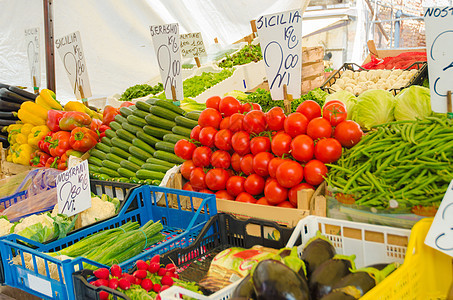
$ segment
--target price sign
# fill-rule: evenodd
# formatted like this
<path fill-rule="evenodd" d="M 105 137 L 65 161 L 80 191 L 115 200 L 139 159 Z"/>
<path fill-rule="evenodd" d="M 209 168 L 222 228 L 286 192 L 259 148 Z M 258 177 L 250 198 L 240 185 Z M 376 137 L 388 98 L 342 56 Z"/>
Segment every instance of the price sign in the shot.
<path fill-rule="evenodd" d="M 177 100 L 183 100 L 182 76 L 181 71 L 181 58 L 179 30 L 179 24 L 175 23 L 170 24 L 150 26 L 150 30 L 154 47 L 156 53 L 161 76 L 165 93 L 168 99 L 172 99 L 172 86 L 174 87 Z"/>
<path fill-rule="evenodd" d="M 39 87 L 41 82 L 40 56 L 40 41 L 39 28 L 25 29 L 25 37 L 27 48 L 27 53 L 29 64 L 30 69 L 31 81 L 34 87 Z"/>
<path fill-rule="evenodd" d="M 91 207 L 91 193 L 89 179 L 88 161 L 86 160 L 77 165 L 72 167 L 58 175 L 56 179 L 58 207 L 59 213 L 71 216 L 83 211 Z"/>
<path fill-rule="evenodd" d="M 444 7 L 432 7 L 424 8 L 424 16 L 426 31 L 426 40 L 430 89 L 432 111 L 443 113 L 447 113 L 447 102 L 446 98 L 448 90 L 453 91 L 453 52 L 450 50 L 453 49 L 453 6 L 448 6 Z"/>
<path fill-rule="evenodd" d="M 205 56 L 207 55 L 206 52 L 202 37 L 201 32 L 196 32 L 198 33 L 193 33 L 181 34 L 180 37 L 180 44 L 182 57 L 187 58 L 191 58 Z"/>
<path fill-rule="evenodd" d="M 301 43 L 302 33 L 302 18 L 300 10 L 293 10 L 280 13 L 261 16 L 256 22 L 258 33 L 260 37 L 260 43 L 271 94 L 272 100 L 284 100 L 283 85 L 287 85 L 287 92 L 295 98 L 299 98 L 301 91 L 301 59 L 302 47 Z"/>
<path fill-rule="evenodd" d="M 73 92 L 77 99 L 87 98 L 92 96 L 85 59 L 80 33 L 81 32 L 77 31 L 61 38 L 55 40 L 55 45 L 58 51 L 73 89 Z"/>

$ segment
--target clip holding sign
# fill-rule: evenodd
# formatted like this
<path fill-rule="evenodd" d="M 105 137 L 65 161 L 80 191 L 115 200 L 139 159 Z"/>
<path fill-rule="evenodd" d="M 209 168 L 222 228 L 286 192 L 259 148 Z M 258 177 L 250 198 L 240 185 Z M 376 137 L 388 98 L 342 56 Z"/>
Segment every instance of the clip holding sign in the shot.
<path fill-rule="evenodd" d="M 452 105 L 452 94 L 451 90 L 448 90 L 447 93 L 447 115 L 449 118 L 453 118 Z"/>

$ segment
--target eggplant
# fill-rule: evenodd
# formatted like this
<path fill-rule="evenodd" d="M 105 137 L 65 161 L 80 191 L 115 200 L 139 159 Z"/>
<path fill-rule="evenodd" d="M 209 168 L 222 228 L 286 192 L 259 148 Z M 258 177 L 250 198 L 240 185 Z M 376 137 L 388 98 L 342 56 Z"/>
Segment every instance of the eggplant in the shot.
<path fill-rule="evenodd" d="M 3 100 L 19 105 L 27 101 L 32 101 L 31 99 L 24 97 L 13 92 L 5 88 L 0 88 L 0 98 Z"/>
<path fill-rule="evenodd" d="M 10 86 L 11 85 L 0 83 L 0 88 L 4 88 L 8 89 Z"/>
<path fill-rule="evenodd" d="M 0 111 L 5 111 L 9 112 L 14 111 L 18 111 L 20 108 L 20 104 L 14 103 L 4 99 L 4 98 L 0 96 Z"/>
<path fill-rule="evenodd" d="M 355 300 L 356 298 L 352 296 L 341 291 L 334 291 L 321 298 L 321 300 Z"/>
<path fill-rule="evenodd" d="M 251 277 L 249 273 L 247 276 L 242 279 L 241 283 L 237 286 L 236 287 L 232 294 L 232 300 L 238 300 L 242 299 L 246 300 L 251 299 L 256 299 L 256 296 L 253 284 L 251 280 Z"/>
<path fill-rule="evenodd" d="M 1 142 L 4 149 L 5 147 L 5 149 L 9 147 L 10 145 L 8 140 L 7 137 L 1 136 L 0 137 L 0 144 Z"/>
<path fill-rule="evenodd" d="M 11 86 L 7 89 L 19 95 L 29 99 L 28 101 L 33 101 L 36 99 L 38 95 L 36 94 L 31 93 L 27 91 L 14 86 Z"/>
<path fill-rule="evenodd" d="M 18 120 L 17 112 L 6 112 L 0 111 L 0 119 L 13 120 Z"/>
<path fill-rule="evenodd" d="M 253 285 L 258 300 L 282 300 L 287 299 L 310 300 L 310 296 L 307 283 L 300 275 L 284 264 L 275 260 L 263 260 L 257 264 L 252 276 Z"/>
<path fill-rule="evenodd" d="M 332 291 L 333 286 L 345 276 L 351 273 L 350 269 L 354 269 L 354 263 L 355 255 L 349 256 L 339 255 L 335 255 L 334 258 L 328 260 L 324 262 L 319 266 L 315 270 L 311 275 L 309 281 L 309 286 L 311 294 L 313 300 L 320 299 Z"/>
<path fill-rule="evenodd" d="M 9 125 L 14 124 L 18 121 L 16 120 L 10 120 L 0 119 L 0 126 L 7 126 Z"/>
<path fill-rule="evenodd" d="M 305 263 L 307 271 L 307 277 L 310 278 L 310 276 L 318 266 L 319 266 L 324 262 L 334 257 L 336 251 L 332 244 L 324 237 L 318 232 L 316 236 L 308 242 L 303 251 L 301 258 Z"/>

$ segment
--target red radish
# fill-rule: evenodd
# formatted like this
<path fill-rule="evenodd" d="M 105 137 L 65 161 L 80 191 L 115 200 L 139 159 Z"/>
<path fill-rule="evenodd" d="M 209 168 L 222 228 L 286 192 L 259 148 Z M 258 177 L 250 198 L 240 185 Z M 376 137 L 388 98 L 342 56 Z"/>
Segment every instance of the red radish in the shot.
<path fill-rule="evenodd" d="M 97 285 L 95 284 L 97 286 L 104 286 L 108 287 L 109 285 L 109 280 L 105 279 L 98 279 L 97 281 Z"/>
<path fill-rule="evenodd" d="M 159 293 L 155 298 L 155 300 L 161 300 L 161 297 Z"/>
<path fill-rule="evenodd" d="M 161 282 L 163 286 L 166 285 L 171 286 L 173 285 L 173 281 L 172 277 L 168 276 L 166 276 L 166 275 L 162 277 Z"/>
<path fill-rule="evenodd" d="M 160 264 L 160 255 L 156 254 L 158 255 L 153 256 L 150 261 L 150 263 L 156 262 Z"/>
<path fill-rule="evenodd" d="M 168 285 L 162 285 L 160 292 L 162 292 L 167 289 L 171 287 Z M 159 294 L 158 296 L 160 296 Z M 157 298 L 155 299 L 157 300 Z"/>
<path fill-rule="evenodd" d="M 109 279 L 109 274 L 110 274 L 108 269 L 106 268 L 99 268 L 93 272 L 94 276 L 99 279 Z"/>
<path fill-rule="evenodd" d="M 107 300 L 109 297 L 109 293 L 105 291 L 100 291 L 99 294 L 99 299 L 102 300 Z"/>
<path fill-rule="evenodd" d="M 124 278 L 130 282 L 132 284 L 136 284 L 136 277 L 133 276 L 129 274 L 125 275 Z"/>
<path fill-rule="evenodd" d="M 157 283 L 156 282 L 153 286 L 153 291 L 157 293 L 159 293 L 161 289 L 161 285 Z"/>
<path fill-rule="evenodd" d="M 164 276 L 167 271 L 165 268 L 160 268 L 157 273 L 158 276 Z"/>
<path fill-rule="evenodd" d="M 136 280 L 135 284 L 137 285 L 141 285 L 142 279 L 136 278 Z"/>
<path fill-rule="evenodd" d="M 179 279 L 179 275 L 175 273 L 174 273 L 172 277 L 176 279 Z"/>
<path fill-rule="evenodd" d="M 148 269 L 148 265 L 145 261 L 141 260 L 138 260 L 136 263 L 137 269 L 140 270 L 146 270 Z"/>
<path fill-rule="evenodd" d="M 92 286 L 93 285 L 97 287 L 101 286 L 101 282 L 98 280 L 100 279 L 97 280 L 92 282 Z"/>
<path fill-rule="evenodd" d="M 117 289 L 118 285 L 118 280 L 117 278 L 113 278 L 109 280 L 109 282 L 108 286 L 113 289 Z"/>
<path fill-rule="evenodd" d="M 155 262 L 150 262 L 148 269 L 149 272 L 153 273 L 157 273 L 160 268 L 160 267 L 159 263 Z"/>
<path fill-rule="evenodd" d="M 147 275 L 147 271 L 145 270 L 138 270 L 134 272 L 133 275 L 134 276 L 137 278 L 142 279 L 146 277 Z"/>
<path fill-rule="evenodd" d="M 153 289 L 153 283 L 150 278 L 146 278 L 142 280 L 141 284 L 140 284 L 142 288 L 146 290 L 147 292 Z"/>
<path fill-rule="evenodd" d="M 118 281 L 118 285 L 121 289 L 125 290 L 128 290 L 130 288 L 131 284 L 126 278 L 122 278 Z"/>
<path fill-rule="evenodd" d="M 111 275 L 118 278 L 121 277 L 122 271 L 121 267 L 115 264 L 111 266 L 110 271 Z"/>

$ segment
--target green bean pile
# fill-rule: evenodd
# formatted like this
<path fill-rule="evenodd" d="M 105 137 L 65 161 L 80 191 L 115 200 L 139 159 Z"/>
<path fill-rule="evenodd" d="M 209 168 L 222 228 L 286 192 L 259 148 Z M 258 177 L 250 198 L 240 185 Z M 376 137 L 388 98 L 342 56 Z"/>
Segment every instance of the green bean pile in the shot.
<path fill-rule="evenodd" d="M 398 121 L 376 126 L 375 130 L 365 135 L 357 145 L 345 151 L 342 156 L 336 163 L 326 165 L 331 168 L 325 181 L 331 186 L 340 189 L 342 193 L 353 195 L 356 200 L 355 204 L 384 209 L 389 208 L 389 201 L 393 199 L 397 201 L 399 209 L 410 208 L 417 206 L 438 206 L 447 190 L 449 182 L 453 179 L 453 121 L 448 119 L 444 116 L 434 116 L 415 121 Z"/>

